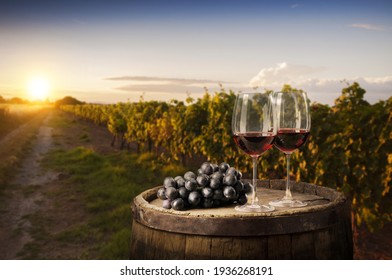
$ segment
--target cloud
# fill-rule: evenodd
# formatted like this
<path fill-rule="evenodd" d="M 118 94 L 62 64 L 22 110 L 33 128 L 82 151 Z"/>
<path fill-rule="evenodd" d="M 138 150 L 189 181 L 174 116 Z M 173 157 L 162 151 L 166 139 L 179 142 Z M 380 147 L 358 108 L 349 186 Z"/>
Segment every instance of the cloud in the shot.
<path fill-rule="evenodd" d="M 323 67 L 314 67 L 303 65 L 289 64 L 285 62 L 279 64 L 275 67 L 267 68 L 263 68 L 257 75 L 250 80 L 249 84 L 253 87 L 271 87 L 280 86 L 284 84 L 289 84 L 298 81 L 298 79 L 306 79 L 313 74 L 321 72 L 326 69 Z"/>
<path fill-rule="evenodd" d="M 252 87 L 258 87 L 263 89 L 280 90 L 284 84 L 288 84 L 294 87 L 307 91 L 310 99 L 317 102 L 332 105 L 335 99 L 340 96 L 342 89 L 347 86 L 346 81 L 350 84 L 354 82 L 358 82 L 362 88 L 366 89 L 365 99 L 372 103 L 376 102 L 380 100 L 385 100 L 392 96 L 392 76 L 376 77 L 356 77 L 337 79 L 330 79 L 315 77 L 315 75 L 326 69 L 322 67 L 313 67 L 302 65 L 297 65 L 285 63 L 279 63 L 276 67 L 266 68 L 262 69 L 257 75 L 250 80 L 249 85 Z"/>
<path fill-rule="evenodd" d="M 364 29 L 369 30 L 381 31 L 385 29 L 383 26 L 378 25 L 366 24 L 359 23 L 356 23 L 349 25 L 349 27 L 356 28 Z"/>
<path fill-rule="evenodd" d="M 161 95 L 161 98 L 166 95 L 175 95 L 181 99 L 181 95 L 186 97 L 186 94 L 193 94 L 200 96 L 204 93 L 206 88 L 212 92 L 219 89 L 220 85 L 227 84 L 236 84 L 235 82 L 219 81 L 217 80 L 201 79 L 169 78 L 165 77 L 135 76 L 117 76 L 105 78 L 103 80 L 123 82 L 128 84 L 115 87 L 114 89 L 127 93 L 139 95 L 144 92 L 150 96 L 157 96 Z"/>
<path fill-rule="evenodd" d="M 293 10 L 294 9 L 297 8 L 301 5 L 297 3 L 295 3 L 290 6 Z"/>
<path fill-rule="evenodd" d="M 199 79 L 195 79 L 173 78 L 157 77 L 141 76 L 120 76 L 116 77 L 113 77 L 105 78 L 105 80 L 120 81 L 130 81 L 139 82 L 137 83 L 143 82 L 149 84 L 179 84 L 183 85 L 204 84 L 211 84 L 228 83 L 232 83 L 230 82 L 226 82 L 215 80 Z"/>
<path fill-rule="evenodd" d="M 136 85 L 138 84 L 134 85 L 128 85 L 117 87 L 116 89 L 128 92 L 134 92 L 138 93 L 147 92 L 152 92 L 171 93 L 175 94 L 178 93 L 182 93 L 184 94 L 188 92 L 194 92 L 192 93 L 199 92 L 204 92 L 204 90 L 203 86 L 185 86 L 177 84 L 144 84 Z"/>

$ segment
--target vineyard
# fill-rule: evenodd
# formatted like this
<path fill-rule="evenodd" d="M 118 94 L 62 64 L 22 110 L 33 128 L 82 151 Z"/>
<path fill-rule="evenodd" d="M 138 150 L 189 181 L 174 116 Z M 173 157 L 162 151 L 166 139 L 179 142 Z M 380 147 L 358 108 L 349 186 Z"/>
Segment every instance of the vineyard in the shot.
<path fill-rule="evenodd" d="M 311 136 L 306 145 L 292 155 L 291 170 L 294 179 L 341 190 L 351 198 L 356 224 L 366 223 L 371 230 L 380 227 L 384 222 L 392 220 L 392 140 L 392 97 L 385 101 L 380 101 L 375 104 L 370 104 L 364 100 L 365 90 L 356 82 L 342 89 L 341 95 L 332 106 L 313 103 L 311 107 L 312 121 Z M 203 97 L 196 100 L 189 98 L 185 102 L 174 100 L 170 102 L 148 101 L 141 100 L 136 103 L 122 103 L 107 105 L 85 104 L 59 106 L 63 110 L 107 128 L 113 136 L 112 144 L 124 149 L 135 148 L 136 153 L 147 152 L 154 153 L 156 159 L 169 165 L 174 162 L 180 162 L 184 165 L 190 165 L 195 159 L 204 158 L 216 162 L 225 161 L 248 174 L 252 171 L 251 159 L 236 147 L 231 135 L 231 124 L 232 110 L 236 96 L 234 92 L 227 92 L 223 89 L 213 94 L 206 92 Z M 285 156 L 276 149 L 272 149 L 261 156 L 259 162 L 259 178 L 285 178 Z M 293 90 L 290 86 L 285 85 L 283 91 Z"/>

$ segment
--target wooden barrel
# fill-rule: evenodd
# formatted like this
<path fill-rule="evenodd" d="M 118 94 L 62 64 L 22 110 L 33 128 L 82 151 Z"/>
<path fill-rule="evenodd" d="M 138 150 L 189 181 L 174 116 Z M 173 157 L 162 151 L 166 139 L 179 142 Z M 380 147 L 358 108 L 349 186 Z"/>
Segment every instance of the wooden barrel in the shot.
<path fill-rule="evenodd" d="M 133 215 L 133 221 L 131 239 L 131 259 L 353 259 L 353 245 L 351 223 L 350 206 L 349 202 L 343 194 L 332 189 L 302 182 L 294 183 L 292 188 L 294 198 L 309 202 L 306 207 L 298 208 L 276 208 L 275 212 L 263 213 L 246 213 L 235 211 L 233 205 L 221 208 L 203 209 L 194 209 L 183 211 L 168 210 L 161 207 L 162 201 L 156 198 L 156 192 L 159 187 L 147 190 L 135 198 L 132 205 Z M 258 197 L 264 203 L 284 196 L 285 180 L 258 181 L 259 192 Z"/>

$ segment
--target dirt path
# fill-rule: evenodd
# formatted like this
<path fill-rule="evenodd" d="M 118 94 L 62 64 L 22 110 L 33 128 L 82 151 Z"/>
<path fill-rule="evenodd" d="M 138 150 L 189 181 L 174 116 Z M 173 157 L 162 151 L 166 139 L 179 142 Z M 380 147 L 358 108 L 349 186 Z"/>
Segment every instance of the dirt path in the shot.
<path fill-rule="evenodd" d="M 53 113 L 49 113 L 44 120 L 39 130 L 32 149 L 24 160 L 17 176 L 10 183 L 11 187 L 7 189 L 5 194 L 7 198 L 6 208 L 2 214 L 0 236 L 0 259 L 18 259 L 18 254 L 28 242 L 33 241 L 30 232 L 31 224 L 28 217 L 41 208 L 45 206 L 45 199 L 43 186 L 56 179 L 58 175 L 53 172 L 47 170 L 43 170 L 40 164 L 42 157 L 49 151 L 53 144 L 52 135 L 52 128 L 48 126 Z M 11 133 L 2 141 L 11 141 L 15 133 Z"/>
<path fill-rule="evenodd" d="M 94 251 L 94 245 L 87 242 L 70 242 L 69 238 L 76 238 L 67 234 L 68 230 L 77 227 L 83 228 L 90 216 L 85 210 L 85 201 L 75 186 L 66 183 L 66 174 L 58 173 L 42 166 L 42 160 L 49 151 L 55 149 L 69 150 L 81 146 L 87 147 L 101 154 L 111 153 L 117 149 L 110 146 L 111 137 L 106 128 L 96 126 L 86 121 L 77 119 L 60 111 L 54 110 L 44 118 L 36 132 L 35 140 L 31 142 L 31 149 L 25 156 L 13 179 L 4 190 L 0 198 L 0 259 L 96 259 L 97 257 Z M 0 141 L 14 141 L 19 138 L 22 130 L 28 128 L 24 126 L 16 129 Z"/>

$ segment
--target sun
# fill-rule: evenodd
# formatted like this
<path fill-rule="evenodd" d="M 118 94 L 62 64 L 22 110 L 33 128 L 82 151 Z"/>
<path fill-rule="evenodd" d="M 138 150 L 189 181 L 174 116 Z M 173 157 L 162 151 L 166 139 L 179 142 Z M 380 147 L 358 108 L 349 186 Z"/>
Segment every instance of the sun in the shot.
<path fill-rule="evenodd" d="M 36 101 L 34 100 L 39 100 L 43 101 L 47 99 L 49 95 L 49 89 L 50 89 L 48 80 L 46 78 L 42 77 L 33 77 L 29 82 L 27 86 L 29 96 L 31 100 Z"/>

